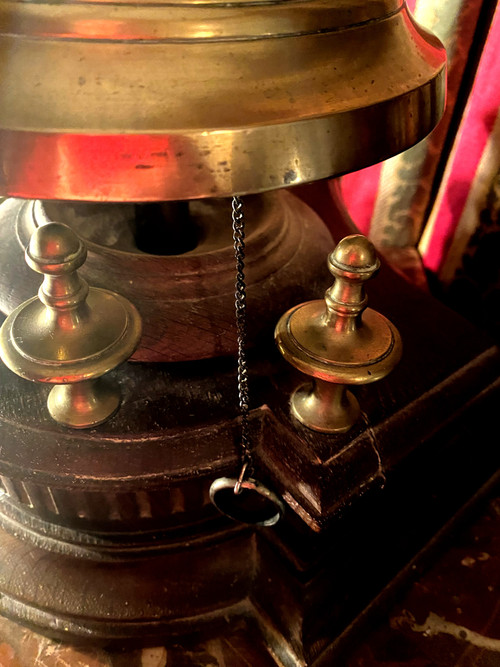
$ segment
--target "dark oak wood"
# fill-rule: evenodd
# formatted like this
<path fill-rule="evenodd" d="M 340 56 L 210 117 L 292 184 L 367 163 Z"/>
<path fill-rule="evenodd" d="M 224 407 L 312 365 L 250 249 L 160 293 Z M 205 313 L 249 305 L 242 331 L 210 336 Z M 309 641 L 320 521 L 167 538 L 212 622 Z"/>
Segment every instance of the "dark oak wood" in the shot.
<path fill-rule="evenodd" d="M 158 206 L 151 212 L 152 205 L 116 204 L 82 204 L 66 202 L 46 202 L 9 199 L 0 205 L 0 310 L 7 314 L 25 300 L 37 294 L 41 277 L 27 267 L 23 259 L 24 251 L 35 228 L 52 220 L 68 224 L 86 241 L 89 257 L 80 272 L 91 285 L 117 291 L 135 304 L 143 319 L 143 337 L 133 357 L 136 361 L 159 362 L 175 362 L 217 357 L 237 353 L 234 313 L 235 262 L 232 237 L 230 200 L 186 201 L 185 209 L 173 211 L 181 216 L 176 226 L 169 224 L 170 209 Z M 264 195 L 245 198 L 247 299 L 249 311 L 249 340 L 255 342 L 270 332 L 282 311 L 299 301 L 309 299 L 322 290 L 328 275 L 324 258 L 333 247 L 330 235 L 317 215 L 290 192 L 281 191 Z M 178 243 L 174 233 L 186 229 L 187 251 L 176 255 Z M 154 254 L 143 252 L 143 236 L 148 230 L 150 246 L 157 246 Z M 145 231 L 143 217 L 149 214 L 154 217 Z"/>

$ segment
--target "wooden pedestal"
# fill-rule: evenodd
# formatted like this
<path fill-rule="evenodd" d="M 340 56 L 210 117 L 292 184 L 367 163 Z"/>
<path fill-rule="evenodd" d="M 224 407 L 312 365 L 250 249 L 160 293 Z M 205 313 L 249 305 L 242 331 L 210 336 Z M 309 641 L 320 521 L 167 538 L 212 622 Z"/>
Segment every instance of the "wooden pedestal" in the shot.
<path fill-rule="evenodd" d="M 208 500 L 208 489 L 213 478 L 237 472 L 238 424 L 234 359 L 225 358 L 169 363 L 128 363 L 115 372 L 123 391 L 123 407 L 108 423 L 86 432 L 73 432 L 52 422 L 45 407 L 46 388 L 30 384 L 0 368 L 0 468 L 4 492 L 0 502 L 0 608 L 3 614 L 47 634 L 75 642 L 105 643 L 146 642 L 184 648 L 187 657 L 201 644 L 223 637 L 239 637 L 242 654 L 254 655 L 249 664 L 320 665 L 336 637 L 498 464 L 500 455 L 487 441 L 500 391 L 498 350 L 473 327 L 384 265 L 369 291 L 370 305 L 389 317 L 400 330 L 404 343 L 403 361 L 387 379 L 357 391 L 364 417 L 348 434 L 333 436 L 315 434 L 289 417 L 288 395 L 302 379 L 280 359 L 265 325 L 250 356 L 252 404 L 251 422 L 258 477 L 279 493 L 287 505 L 284 519 L 274 528 L 256 530 L 221 518 Z M 341 207 L 319 186 L 302 194 L 316 202 L 325 219 L 334 215 L 336 234 L 348 233 Z M 328 254 L 322 239 L 309 238 L 315 253 Z M 230 667 L 246 664 L 235 658 Z M 276 317 L 288 306 L 281 303 Z"/>

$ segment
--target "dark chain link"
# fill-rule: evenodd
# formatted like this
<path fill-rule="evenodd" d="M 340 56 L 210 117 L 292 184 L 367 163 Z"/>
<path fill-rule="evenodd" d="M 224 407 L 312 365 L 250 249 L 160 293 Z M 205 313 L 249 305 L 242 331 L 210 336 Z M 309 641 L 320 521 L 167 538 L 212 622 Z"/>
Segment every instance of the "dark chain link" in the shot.
<path fill-rule="evenodd" d="M 235 308 L 238 350 L 237 367 L 237 374 L 239 405 L 241 418 L 241 444 L 243 468 L 240 477 L 240 481 L 249 473 L 252 466 L 252 460 L 249 430 L 249 392 L 248 371 L 246 353 L 247 329 L 247 315 L 245 270 L 245 230 L 242 200 L 236 196 L 232 200 L 232 221 L 234 248 L 236 267 L 235 296 Z"/>

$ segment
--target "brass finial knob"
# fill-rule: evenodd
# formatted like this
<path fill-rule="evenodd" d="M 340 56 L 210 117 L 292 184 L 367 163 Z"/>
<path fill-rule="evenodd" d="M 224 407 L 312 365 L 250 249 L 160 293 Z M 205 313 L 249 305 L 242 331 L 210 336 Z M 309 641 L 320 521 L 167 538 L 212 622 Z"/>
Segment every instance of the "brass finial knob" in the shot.
<path fill-rule="evenodd" d="M 393 324 L 379 313 L 366 307 L 367 301 L 363 284 L 376 273 L 379 267 L 379 261 L 372 243 L 362 235 L 352 235 L 343 239 L 329 256 L 328 266 L 336 281 L 326 292 L 324 300 L 311 301 L 294 307 L 283 315 L 277 325 L 275 335 L 278 346 L 285 359 L 300 371 L 314 378 L 313 382 L 302 385 L 293 394 L 291 400 L 292 413 L 298 420 L 311 429 L 326 433 L 345 432 L 353 426 L 360 414 L 358 401 L 345 385 L 371 383 L 386 376 L 400 359 L 402 347 L 400 336 Z"/>
<path fill-rule="evenodd" d="M 7 317 L 0 331 L 0 356 L 11 370 L 28 380 L 54 384 L 47 401 L 50 414 L 58 423 L 75 428 L 92 427 L 108 419 L 118 408 L 120 401 L 119 388 L 101 376 L 114 368 L 130 356 L 139 342 L 141 331 L 140 317 L 134 306 L 121 296 L 110 291 L 91 287 L 78 275 L 77 270 L 85 261 L 87 252 L 83 243 L 69 227 L 59 223 L 51 223 L 40 227 L 33 233 L 25 256 L 28 266 L 45 276 L 37 296 L 22 304 Z"/>

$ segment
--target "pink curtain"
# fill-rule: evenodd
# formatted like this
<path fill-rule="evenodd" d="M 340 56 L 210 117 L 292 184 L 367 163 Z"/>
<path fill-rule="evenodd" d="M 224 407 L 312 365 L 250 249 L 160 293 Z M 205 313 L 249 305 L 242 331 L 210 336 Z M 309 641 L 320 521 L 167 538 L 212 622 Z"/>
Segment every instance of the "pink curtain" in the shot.
<path fill-rule="evenodd" d="M 416 19 L 434 31 L 446 45 L 448 56 L 448 96 L 446 112 L 440 124 L 430 136 L 412 149 L 381 164 L 342 178 L 342 189 L 351 215 L 362 232 L 368 234 L 381 249 L 410 248 L 419 251 L 424 266 L 441 296 L 464 313 L 497 331 L 500 308 L 500 111 L 500 0 L 416 0 L 413 7 Z"/>

